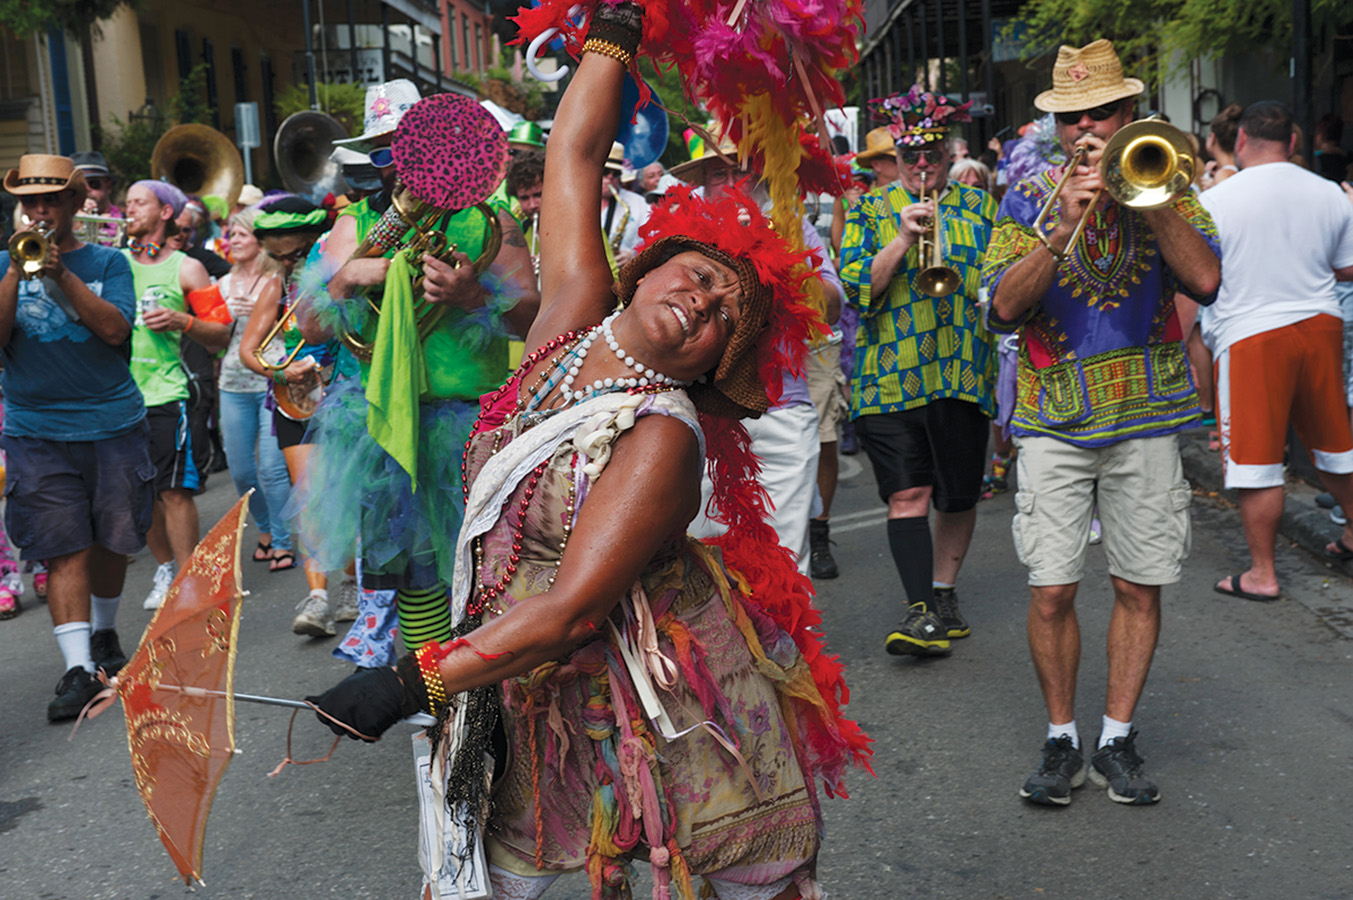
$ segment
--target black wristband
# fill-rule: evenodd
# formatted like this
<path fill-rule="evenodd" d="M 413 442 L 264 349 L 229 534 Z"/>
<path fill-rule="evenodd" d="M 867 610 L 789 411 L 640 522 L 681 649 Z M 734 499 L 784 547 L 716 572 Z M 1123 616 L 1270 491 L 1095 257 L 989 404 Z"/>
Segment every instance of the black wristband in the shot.
<path fill-rule="evenodd" d="M 634 56 L 641 42 L 643 29 L 642 10 L 637 4 L 627 2 L 614 6 L 599 4 L 589 28 L 587 35 L 588 40 L 594 39 L 615 45 L 630 57 Z"/>

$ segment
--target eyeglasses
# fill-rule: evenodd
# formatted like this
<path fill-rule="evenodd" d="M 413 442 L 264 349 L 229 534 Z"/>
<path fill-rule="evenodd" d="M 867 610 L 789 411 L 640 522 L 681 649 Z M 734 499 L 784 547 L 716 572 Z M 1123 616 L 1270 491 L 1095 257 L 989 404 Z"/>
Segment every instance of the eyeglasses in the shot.
<path fill-rule="evenodd" d="M 267 255 L 273 260 L 282 264 L 294 264 L 304 259 L 309 254 L 309 247 L 299 249 L 287 254 L 279 254 L 273 251 L 267 251 Z"/>
<path fill-rule="evenodd" d="M 932 148 L 930 149 L 912 149 L 900 151 L 900 158 L 903 164 L 910 166 L 915 165 L 919 160 L 924 159 L 930 165 L 935 165 L 942 159 L 943 151 L 939 149 Z"/>
<path fill-rule="evenodd" d="M 1121 101 L 1102 105 L 1086 110 L 1055 113 L 1055 117 L 1059 123 L 1066 125 L 1074 125 L 1080 122 L 1081 118 L 1088 115 L 1094 121 L 1105 121 L 1120 111 L 1122 106 Z"/>
<path fill-rule="evenodd" d="M 389 147 L 381 147 L 373 150 L 369 153 L 369 159 L 372 165 L 378 168 L 386 168 L 393 164 L 393 150 Z"/>

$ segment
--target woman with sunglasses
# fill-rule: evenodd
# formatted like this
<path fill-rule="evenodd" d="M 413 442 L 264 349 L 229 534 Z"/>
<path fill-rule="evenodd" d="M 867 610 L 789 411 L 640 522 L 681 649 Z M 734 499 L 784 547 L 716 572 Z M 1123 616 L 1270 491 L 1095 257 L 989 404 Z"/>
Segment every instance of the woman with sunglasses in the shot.
<path fill-rule="evenodd" d="M 307 422 L 289 417 L 274 401 L 273 395 L 288 384 L 313 381 L 317 371 L 333 363 L 334 350 L 328 344 L 304 348 L 284 370 L 270 372 L 254 355 L 281 316 L 289 315 L 299 296 L 300 274 L 315 242 L 328 230 L 328 212 L 300 197 L 292 196 L 270 203 L 254 220 L 254 234 L 266 257 L 283 272 L 283 285 L 255 304 L 239 345 L 238 359 L 251 371 L 269 378 L 272 428 L 284 456 L 293 486 L 301 482 L 306 472 L 313 444 L 307 435 Z M 333 610 L 329 599 L 326 573 L 303 556 L 309 595 L 299 604 L 292 631 L 313 637 L 327 637 L 335 635 Z M 303 341 L 293 315 L 281 334 L 288 355 Z M 274 570 L 288 568 L 289 552 L 270 567 Z"/>

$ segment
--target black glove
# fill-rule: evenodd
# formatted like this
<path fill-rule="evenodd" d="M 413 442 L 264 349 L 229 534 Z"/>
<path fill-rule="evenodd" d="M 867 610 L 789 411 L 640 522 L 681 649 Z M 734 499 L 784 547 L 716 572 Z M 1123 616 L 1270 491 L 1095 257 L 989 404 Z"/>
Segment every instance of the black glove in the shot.
<path fill-rule="evenodd" d="M 392 668 L 380 667 L 358 671 L 321 695 L 304 698 L 338 721 L 349 725 L 363 735 L 362 740 L 372 742 L 400 720 L 418 712 L 417 702 L 410 703 L 409 696 L 400 678 Z M 358 739 L 356 735 L 317 712 L 318 720 L 336 734 Z"/>

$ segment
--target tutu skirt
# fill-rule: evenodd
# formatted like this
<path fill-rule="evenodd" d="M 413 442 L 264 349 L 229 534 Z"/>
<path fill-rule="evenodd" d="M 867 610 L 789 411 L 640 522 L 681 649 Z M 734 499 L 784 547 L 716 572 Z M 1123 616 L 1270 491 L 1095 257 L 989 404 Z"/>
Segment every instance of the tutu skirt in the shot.
<path fill-rule="evenodd" d="M 296 520 L 306 553 L 326 570 L 341 568 L 353 557 L 359 538 L 363 564 L 363 585 L 369 589 L 423 589 L 451 584 L 455 549 L 463 509 L 462 460 L 465 443 L 480 409 L 477 401 L 443 400 L 419 405 L 418 490 L 414 493 L 408 473 L 372 438 L 367 429 L 368 404 L 359 378 L 338 381 L 311 419 L 309 436 L 315 445 L 304 475 L 287 508 L 287 515 Z"/>

